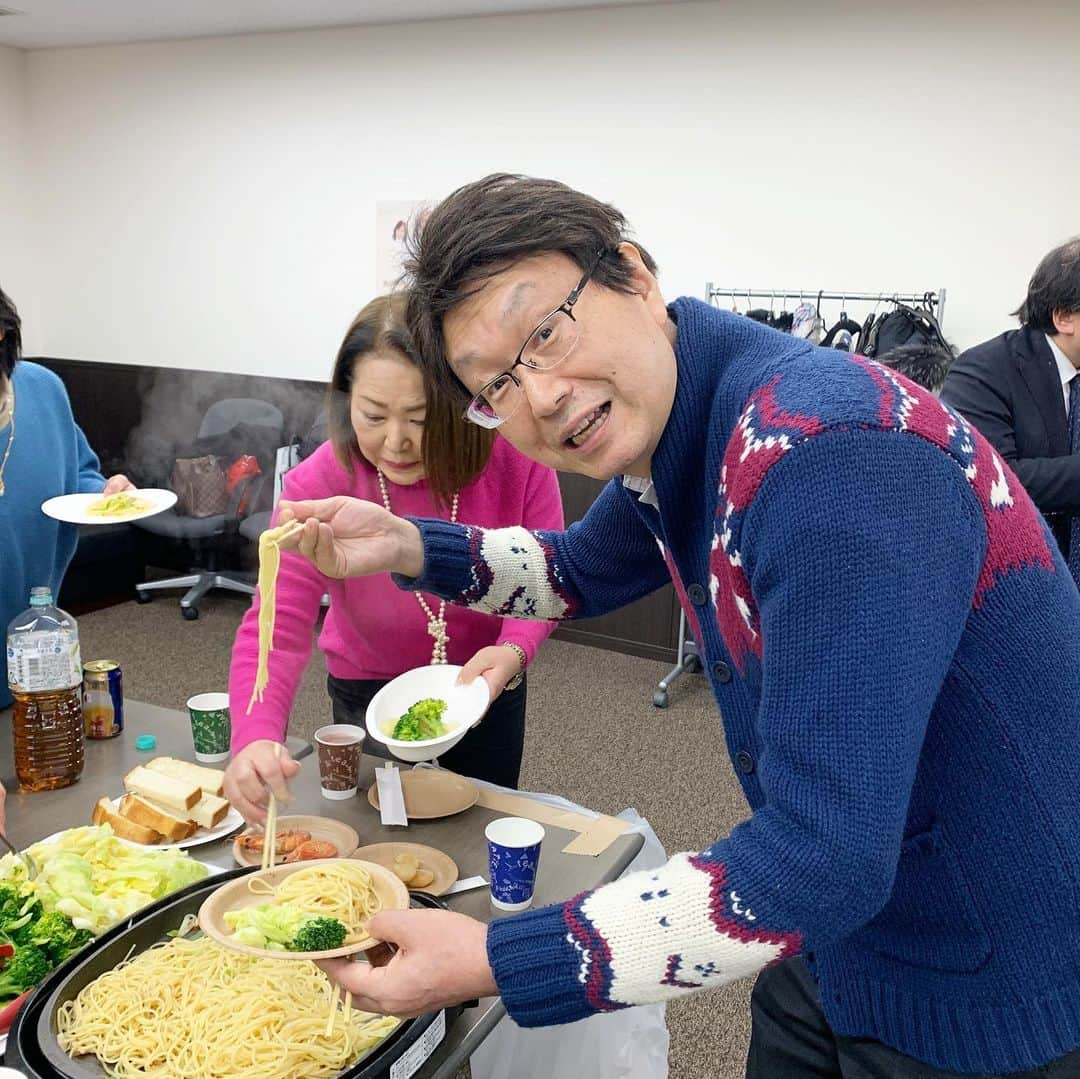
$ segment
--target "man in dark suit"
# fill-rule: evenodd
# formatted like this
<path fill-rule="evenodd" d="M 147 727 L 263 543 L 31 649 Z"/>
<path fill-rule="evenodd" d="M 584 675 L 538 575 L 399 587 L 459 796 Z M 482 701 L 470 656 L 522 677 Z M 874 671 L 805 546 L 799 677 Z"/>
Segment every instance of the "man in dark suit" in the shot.
<path fill-rule="evenodd" d="M 1075 578 L 1080 585 L 1080 236 L 1056 248 L 1043 258 L 1031 279 L 1026 299 L 1016 313 L 1022 327 L 973 347 L 959 356 L 947 375 L 941 396 L 982 432 L 1012 468 L 1050 524 Z"/>

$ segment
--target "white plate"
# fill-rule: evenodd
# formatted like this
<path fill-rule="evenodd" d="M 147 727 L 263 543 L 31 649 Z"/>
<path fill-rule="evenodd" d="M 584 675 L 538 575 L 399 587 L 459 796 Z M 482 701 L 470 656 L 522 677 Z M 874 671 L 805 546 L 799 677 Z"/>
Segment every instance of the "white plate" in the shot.
<path fill-rule="evenodd" d="M 99 494 L 72 494 L 57 496 L 46 500 L 41 507 L 43 513 L 57 520 L 70 523 L 96 525 L 133 521 L 155 515 L 168 509 L 177 502 L 176 492 L 160 489 L 148 488 L 134 490 L 129 493 L 151 503 L 150 509 L 121 516 L 105 516 L 93 515 L 87 512 L 88 506 L 106 496 Z"/>
<path fill-rule="evenodd" d="M 226 815 L 218 825 L 211 829 L 200 828 L 189 838 L 173 843 L 160 843 L 152 845 L 132 844 L 144 850 L 185 849 L 217 840 L 225 837 L 239 829 L 244 825 L 244 820 L 237 810 L 231 806 Z M 120 797 L 111 800 L 112 807 L 119 811 Z"/>

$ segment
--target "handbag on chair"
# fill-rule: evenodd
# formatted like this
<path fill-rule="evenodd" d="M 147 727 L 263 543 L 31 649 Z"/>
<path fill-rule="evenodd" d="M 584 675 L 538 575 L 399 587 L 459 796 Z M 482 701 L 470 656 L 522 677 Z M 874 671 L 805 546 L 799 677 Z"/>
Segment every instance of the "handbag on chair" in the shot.
<path fill-rule="evenodd" d="M 177 495 L 176 513 L 185 516 L 203 518 L 224 514 L 228 505 L 229 497 L 225 472 L 217 456 L 207 455 L 202 457 L 176 459 L 170 476 L 170 487 Z"/>

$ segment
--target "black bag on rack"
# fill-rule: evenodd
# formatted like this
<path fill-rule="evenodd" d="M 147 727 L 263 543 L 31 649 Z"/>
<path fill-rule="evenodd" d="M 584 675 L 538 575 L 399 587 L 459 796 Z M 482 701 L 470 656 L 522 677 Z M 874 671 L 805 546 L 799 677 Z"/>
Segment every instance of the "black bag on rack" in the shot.
<path fill-rule="evenodd" d="M 864 349 L 866 356 L 880 357 L 901 346 L 919 346 L 925 348 L 939 348 L 951 353 L 951 349 L 934 315 L 928 309 L 911 307 L 896 302 L 895 310 L 879 317 L 872 330 Z"/>

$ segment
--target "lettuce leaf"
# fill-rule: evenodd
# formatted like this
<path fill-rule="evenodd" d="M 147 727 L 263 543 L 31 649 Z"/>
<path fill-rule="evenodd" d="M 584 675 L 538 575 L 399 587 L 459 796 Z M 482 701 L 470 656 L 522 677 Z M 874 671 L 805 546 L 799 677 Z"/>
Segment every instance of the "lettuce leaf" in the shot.
<path fill-rule="evenodd" d="M 8 879 L 18 884 L 23 891 L 37 895 L 46 911 L 57 910 L 69 916 L 77 927 L 88 929 L 96 935 L 157 899 L 206 877 L 207 868 L 180 850 L 159 850 L 138 848 L 119 839 L 108 824 L 69 829 L 51 840 L 35 844 L 28 849 L 41 870 L 35 881 L 28 881 L 22 861 L 9 854 L 0 859 L 0 879 Z"/>

